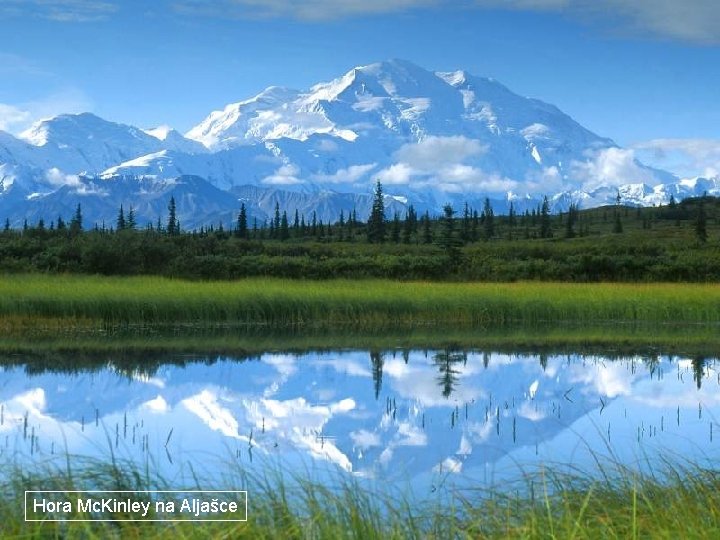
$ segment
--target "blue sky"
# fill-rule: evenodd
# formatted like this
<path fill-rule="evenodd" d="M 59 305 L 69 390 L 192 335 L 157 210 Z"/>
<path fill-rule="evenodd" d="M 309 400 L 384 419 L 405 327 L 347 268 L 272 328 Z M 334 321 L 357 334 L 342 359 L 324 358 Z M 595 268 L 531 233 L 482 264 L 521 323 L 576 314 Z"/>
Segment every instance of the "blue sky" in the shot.
<path fill-rule="evenodd" d="M 0 128 L 17 134 L 34 120 L 65 112 L 91 111 L 110 120 L 146 127 L 168 124 L 184 132 L 212 111 L 251 96 L 272 84 L 304 89 L 317 82 L 335 78 L 354 66 L 390 58 L 404 58 L 432 70 L 464 69 L 476 75 L 494 77 L 519 94 L 536 97 L 556 105 L 590 129 L 625 146 L 633 146 L 644 159 L 657 165 L 698 171 L 720 171 L 720 6 L 717 0 L 229 0 L 208 1 L 190 0 L 1 0 L 0 22 L 5 30 L 0 45 Z"/>

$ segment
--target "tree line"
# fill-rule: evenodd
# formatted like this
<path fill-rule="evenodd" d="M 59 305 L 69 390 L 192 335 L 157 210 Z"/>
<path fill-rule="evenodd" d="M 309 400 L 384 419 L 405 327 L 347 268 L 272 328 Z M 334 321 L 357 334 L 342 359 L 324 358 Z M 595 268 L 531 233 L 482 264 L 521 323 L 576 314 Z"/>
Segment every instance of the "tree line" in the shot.
<path fill-rule="evenodd" d="M 47 223 L 43 220 L 13 230 L 8 219 L 0 236 L 0 270 L 116 274 L 156 274 L 208 279 L 250 276 L 275 276 L 295 278 L 354 277 L 389 277 L 401 279 L 474 279 L 491 280 L 546 279 L 575 281 L 604 280 L 702 280 L 720 278 L 720 266 L 715 242 L 720 214 L 718 199 L 711 197 L 687 199 L 656 208 L 633 208 L 620 204 L 584 210 L 573 203 L 566 212 L 552 214 L 547 197 L 537 208 L 520 213 L 511 205 L 508 214 L 497 216 L 487 198 L 479 210 L 465 204 L 459 211 L 446 204 L 441 216 L 419 215 L 411 204 L 402 216 L 396 212 L 388 220 L 382 184 L 377 183 L 368 220 L 359 220 L 354 210 L 327 224 L 314 213 L 308 217 L 295 211 L 291 216 L 276 203 L 273 216 L 262 222 L 249 218 L 247 208 L 242 203 L 232 228 L 217 224 L 190 231 L 182 229 L 174 197 L 169 199 L 167 218 L 139 227 L 134 208 L 120 206 L 114 223 L 85 227 L 80 204 L 68 221 L 60 217 Z"/>

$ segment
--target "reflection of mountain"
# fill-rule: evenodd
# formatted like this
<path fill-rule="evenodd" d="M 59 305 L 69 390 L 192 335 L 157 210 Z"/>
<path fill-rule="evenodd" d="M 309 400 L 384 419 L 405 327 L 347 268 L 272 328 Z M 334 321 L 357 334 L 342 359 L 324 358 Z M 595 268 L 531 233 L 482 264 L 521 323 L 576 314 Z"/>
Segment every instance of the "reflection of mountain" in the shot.
<path fill-rule="evenodd" d="M 580 447 L 604 449 L 606 429 L 620 456 L 637 444 L 659 440 L 654 424 L 662 421 L 661 438 L 674 445 L 673 430 L 695 445 L 703 445 L 708 420 L 697 419 L 698 402 L 710 420 L 719 411 L 714 363 L 703 360 L 652 360 L 645 369 L 634 359 L 607 362 L 600 358 L 495 355 L 447 349 L 427 352 L 349 352 L 299 355 L 265 354 L 256 362 L 236 362 L 231 359 L 163 366 L 152 375 L 124 376 L 109 368 L 93 373 L 28 375 L 20 368 L 3 368 L 0 389 L 3 419 L 0 428 L 16 451 L 45 457 L 52 449 L 66 448 L 73 454 L 107 455 L 109 445 L 135 459 L 149 452 L 164 456 L 164 443 L 176 458 L 173 463 L 157 461 L 161 473 L 174 477 L 195 455 L 226 457 L 230 454 L 247 466 L 249 457 L 269 456 L 293 467 L 312 459 L 389 481 L 462 471 L 478 479 L 497 463 L 532 463 L 542 459 L 578 458 Z M 673 416 L 677 407 L 677 427 L 661 418 Z M 38 438 L 29 444 L 28 429 Z M 678 378 L 662 376 L 677 371 Z"/>

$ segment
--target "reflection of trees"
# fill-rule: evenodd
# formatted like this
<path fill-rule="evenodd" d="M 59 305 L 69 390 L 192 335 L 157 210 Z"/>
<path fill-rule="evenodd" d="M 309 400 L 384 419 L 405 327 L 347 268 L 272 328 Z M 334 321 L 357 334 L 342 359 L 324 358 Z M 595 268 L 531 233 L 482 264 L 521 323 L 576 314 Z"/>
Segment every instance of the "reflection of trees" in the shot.
<path fill-rule="evenodd" d="M 378 351 L 370 351 L 370 355 L 372 374 L 374 385 L 375 396 L 376 400 L 379 398 L 379 395 L 382 385 L 383 368 L 384 360 L 382 354 Z"/>
<path fill-rule="evenodd" d="M 703 357 L 696 357 L 691 360 L 693 371 L 693 379 L 695 380 L 698 390 L 701 389 L 702 381 L 703 375 L 704 377 L 706 359 Z"/>
<path fill-rule="evenodd" d="M 442 395 L 447 399 L 457 387 L 460 370 L 455 369 L 456 364 L 461 363 L 465 364 L 467 361 L 467 353 L 459 350 L 451 349 L 444 349 L 446 350 L 436 352 L 433 357 L 433 361 L 438 368 L 440 375 L 438 378 L 438 382 L 442 389 Z"/>
<path fill-rule="evenodd" d="M 540 364 L 543 371 L 546 371 L 547 367 L 548 360 L 547 355 L 543 354 L 540 354 L 539 359 Z"/>

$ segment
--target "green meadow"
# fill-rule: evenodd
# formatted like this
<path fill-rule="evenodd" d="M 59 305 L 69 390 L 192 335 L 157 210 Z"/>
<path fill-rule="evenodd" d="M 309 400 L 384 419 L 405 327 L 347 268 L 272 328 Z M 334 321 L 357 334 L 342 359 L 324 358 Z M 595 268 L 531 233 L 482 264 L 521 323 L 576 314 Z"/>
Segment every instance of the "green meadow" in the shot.
<path fill-rule="evenodd" d="M 196 324 L 254 325 L 277 328 L 320 325 L 352 328 L 435 324 L 470 325 L 538 324 L 547 322 L 590 323 L 715 323 L 720 322 L 720 284 L 637 284 L 607 283 L 578 284 L 535 282 L 499 283 L 456 283 L 400 282 L 380 280 L 343 280 L 309 281 L 270 279 L 201 282 L 157 277 L 111 277 L 33 274 L 5 276 L 0 284 L 0 315 L 5 330 L 17 325 L 59 325 L 64 321 L 74 325 L 92 324 L 113 325 Z"/>

